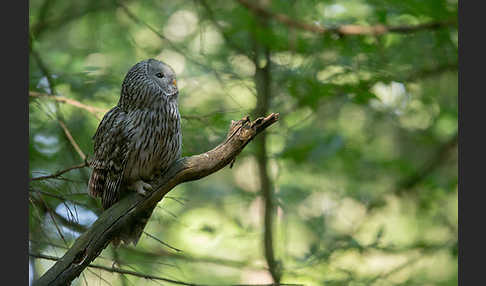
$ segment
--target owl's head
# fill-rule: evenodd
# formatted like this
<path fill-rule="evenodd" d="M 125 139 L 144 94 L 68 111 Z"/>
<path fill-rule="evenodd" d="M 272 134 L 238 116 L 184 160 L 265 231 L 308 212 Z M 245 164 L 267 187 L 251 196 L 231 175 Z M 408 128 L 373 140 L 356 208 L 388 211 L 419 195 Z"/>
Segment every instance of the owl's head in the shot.
<path fill-rule="evenodd" d="M 129 70 L 123 81 L 120 102 L 121 106 L 134 107 L 144 107 L 170 100 L 176 100 L 178 95 L 178 89 L 176 83 L 175 71 L 168 65 L 155 59 L 147 59 L 136 64 Z"/>

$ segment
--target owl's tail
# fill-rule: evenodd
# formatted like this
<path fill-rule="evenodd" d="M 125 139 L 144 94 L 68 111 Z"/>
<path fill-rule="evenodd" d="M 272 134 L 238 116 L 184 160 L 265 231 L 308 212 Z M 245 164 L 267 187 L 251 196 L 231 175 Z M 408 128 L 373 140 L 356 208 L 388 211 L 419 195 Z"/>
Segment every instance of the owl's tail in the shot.
<path fill-rule="evenodd" d="M 100 197 L 102 202 L 103 209 L 106 210 L 119 200 L 120 194 L 120 187 L 121 177 L 117 174 L 112 174 L 102 169 L 98 169 L 94 168 L 88 184 L 89 194 L 94 197 Z M 118 246 L 122 240 L 126 244 L 133 243 L 135 246 L 139 240 L 148 221 L 156 206 L 155 204 L 137 217 L 131 222 L 126 224 L 112 239 L 113 246 Z"/>
<path fill-rule="evenodd" d="M 157 204 L 155 204 L 139 216 L 134 218 L 132 222 L 126 224 L 112 239 L 112 244 L 116 247 L 120 245 L 120 242 L 124 242 L 122 243 L 127 244 L 133 243 L 136 246 L 142 234 L 145 227 L 155 208 Z"/>

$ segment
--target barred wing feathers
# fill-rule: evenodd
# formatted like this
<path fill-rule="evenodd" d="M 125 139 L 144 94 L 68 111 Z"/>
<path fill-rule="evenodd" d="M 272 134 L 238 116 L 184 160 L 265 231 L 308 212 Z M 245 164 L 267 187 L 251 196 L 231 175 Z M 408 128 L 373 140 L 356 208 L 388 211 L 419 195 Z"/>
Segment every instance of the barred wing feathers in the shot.
<path fill-rule="evenodd" d="M 94 142 L 94 156 L 90 164 L 93 169 L 89 182 L 89 193 L 95 197 L 101 197 L 102 203 L 104 209 L 108 208 L 119 200 L 120 192 L 120 188 L 123 178 L 123 174 L 128 158 L 128 143 L 124 135 L 123 128 L 124 122 L 126 115 L 117 105 L 104 115 L 93 138 Z"/>

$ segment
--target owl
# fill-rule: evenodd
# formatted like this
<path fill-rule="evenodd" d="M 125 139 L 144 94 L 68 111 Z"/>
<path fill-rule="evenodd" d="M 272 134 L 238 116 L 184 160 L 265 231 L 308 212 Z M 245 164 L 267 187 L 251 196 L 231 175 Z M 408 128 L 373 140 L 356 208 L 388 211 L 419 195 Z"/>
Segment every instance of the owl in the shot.
<path fill-rule="evenodd" d="M 171 67 L 160 61 L 153 59 L 148 59 L 135 64 L 127 73 L 122 84 L 121 93 L 118 104 L 105 114 L 93 137 L 94 143 L 94 154 L 90 164 L 92 171 L 88 185 L 90 195 L 101 198 L 102 205 L 105 210 L 120 200 L 120 193 L 127 191 L 135 191 L 143 195 L 152 188 L 147 182 L 153 179 L 155 175 L 165 171 L 176 160 L 181 156 L 181 137 L 180 115 L 178 109 L 178 90 L 174 71 Z M 124 229 L 111 240 L 116 246 L 122 240 L 126 243 L 132 242 L 136 245 L 145 225 L 153 210 L 153 207 L 146 215 Z"/>

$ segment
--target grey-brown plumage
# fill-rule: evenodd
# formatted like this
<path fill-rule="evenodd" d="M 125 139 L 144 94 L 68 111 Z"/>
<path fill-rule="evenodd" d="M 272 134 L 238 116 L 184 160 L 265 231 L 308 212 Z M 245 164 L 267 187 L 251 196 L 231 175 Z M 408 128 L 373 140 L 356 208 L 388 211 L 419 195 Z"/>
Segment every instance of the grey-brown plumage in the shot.
<path fill-rule="evenodd" d="M 118 104 L 105 114 L 94 136 L 94 155 L 90 165 L 93 169 L 89 182 L 89 192 L 92 196 L 101 198 L 103 208 L 107 209 L 120 199 L 120 193 L 126 190 L 134 190 L 142 194 L 151 189 L 150 185 L 146 183 L 155 175 L 167 169 L 181 155 L 181 140 L 180 117 L 177 102 L 178 93 L 174 71 L 167 65 L 154 59 L 148 59 L 135 64 L 126 75 L 122 85 L 121 94 Z M 140 220 L 122 230 L 118 236 L 113 239 L 113 244 L 118 245 L 120 241 L 137 243 L 148 219 L 152 213 L 153 208 Z"/>

